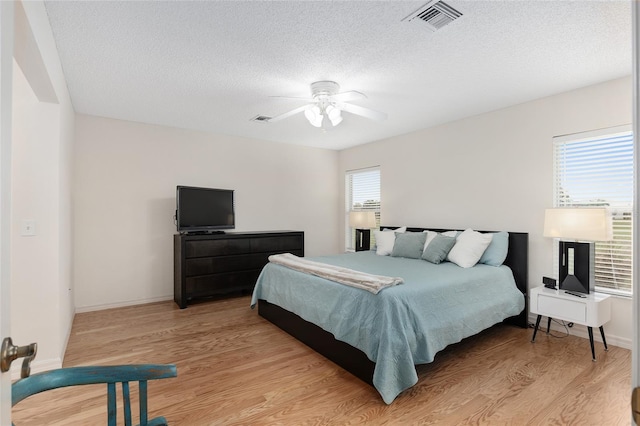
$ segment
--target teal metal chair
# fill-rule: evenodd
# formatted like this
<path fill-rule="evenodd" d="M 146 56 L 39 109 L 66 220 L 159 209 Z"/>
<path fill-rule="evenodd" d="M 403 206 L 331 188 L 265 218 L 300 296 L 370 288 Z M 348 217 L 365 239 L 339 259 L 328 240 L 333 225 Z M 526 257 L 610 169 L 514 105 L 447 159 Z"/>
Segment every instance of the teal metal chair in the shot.
<path fill-rule="evenodd" d="M 140 365 L 100 366 L 63 368 L 31 375 L 27 374 L 12 384 L 12 406 L 32 395 L 49 390 L 71 386 L 106 383 L 108 396 L 108 426 L 117 426 L 116 383 L 122 383 L 122 389 L 124 420 L 126 426 L 132 426 L 129 382 L 139 381 L 139 400 L 140 426 L 151 426 L 168 425 L 164 417 L 157 417 L 149 420 L 147 410 L 147 381 L 151 380 L 177 377 L 177 369 L 175 365 L 149 364 Z"/>

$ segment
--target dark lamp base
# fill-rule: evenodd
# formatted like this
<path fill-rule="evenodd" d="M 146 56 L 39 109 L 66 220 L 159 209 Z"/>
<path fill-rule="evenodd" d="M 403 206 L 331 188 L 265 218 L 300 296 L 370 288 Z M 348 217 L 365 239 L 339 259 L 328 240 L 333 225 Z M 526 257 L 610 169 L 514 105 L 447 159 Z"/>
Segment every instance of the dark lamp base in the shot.
<path fill-rule="evenodd" d="M 366 251 L 370 250 L 370 229 L 356 229 L 355 234 L 355 252 L 362 251 Z"/>

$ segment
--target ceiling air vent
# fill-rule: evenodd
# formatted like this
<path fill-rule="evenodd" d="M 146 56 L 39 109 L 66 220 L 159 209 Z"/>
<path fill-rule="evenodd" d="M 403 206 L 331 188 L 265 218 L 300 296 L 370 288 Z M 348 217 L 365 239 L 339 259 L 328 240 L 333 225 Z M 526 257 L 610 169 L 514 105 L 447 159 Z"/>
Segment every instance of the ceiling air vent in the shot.
<path fill-rule="evenodd" d="M 416 24 L 433 32 L 438 30 L 460 17 L 463 14 L 442 1 L 434 0 L 436 1 L 431 1 L 424 5 L 419 9 L 402 20 Z"/>
<path fill-rule="evenodd" d="M 270 121 L 272 117 L 266 116 L 258 115 L 250 119 L 250 121 L 263 122 L 268 122 Z"/>

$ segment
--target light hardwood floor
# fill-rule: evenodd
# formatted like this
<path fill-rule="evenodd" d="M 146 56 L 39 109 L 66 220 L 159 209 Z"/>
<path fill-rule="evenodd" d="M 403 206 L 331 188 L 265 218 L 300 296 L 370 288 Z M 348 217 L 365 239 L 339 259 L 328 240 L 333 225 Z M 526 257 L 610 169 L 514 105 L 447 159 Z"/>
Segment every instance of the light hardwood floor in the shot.
<path fill-rule="evenodd" d="M 250 310 L 248 296 L 194 304 L 181 311 L 172 301 L 76 315 L 63 366 L 127 364 L 132 363 L 176 363 L 179 377 L 149 383 L 149 410 L 151 415 L 163 415 L 174 425 L 357 425 L 467 424 L 508 425 L 628 425 L 630 421 L 630 351 L 613 346 L 605 353 L 601 344 L 597 345 L 598 362 L 592 363 L 588 341 L 577 337 L 555 338 L 539 332 L 534 344 L 530 343 L 531 331 L 500 325 L 448 348 L 437 356 L 432 364 L 418 367 L 419 383 L 401 395 L 390 405 L 385 405 L 375 390 L 258 316 L 257 310 Z M 13 409 L 13 420 L 16 426 L 106 424 L 106 387 L 93 385 L 46 392 L 23 401 Z"/>

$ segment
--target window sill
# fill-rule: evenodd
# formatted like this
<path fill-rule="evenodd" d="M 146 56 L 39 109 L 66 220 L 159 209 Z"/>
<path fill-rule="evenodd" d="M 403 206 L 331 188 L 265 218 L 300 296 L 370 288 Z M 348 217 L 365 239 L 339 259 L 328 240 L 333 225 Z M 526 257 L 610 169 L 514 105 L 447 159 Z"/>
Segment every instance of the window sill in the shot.
<path fill-rule="evenodd" d="M 632 299 L 633 295 L 632 293 L 624 291 L 613 289 L 612 289 L 605 287 L 600 287 L 596 286 L 594 290 L 600 293 L 607 294 L 615 297 L 627 299 Z"/>

